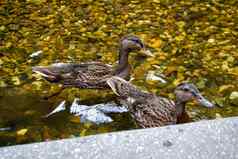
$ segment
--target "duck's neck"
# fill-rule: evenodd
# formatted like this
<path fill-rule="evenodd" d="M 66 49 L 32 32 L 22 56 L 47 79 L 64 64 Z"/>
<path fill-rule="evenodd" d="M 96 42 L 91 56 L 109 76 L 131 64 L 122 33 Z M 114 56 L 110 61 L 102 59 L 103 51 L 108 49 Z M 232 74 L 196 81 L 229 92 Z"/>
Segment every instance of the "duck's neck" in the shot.
<path fill-rule="evenodd" d="M 176 104 L 176 108 L 177 116 L 181 116 L 185 111 L 185 106 L 186 102 L 181 102 L 180 100 L 176 99 L 175 104 Z"/>
<path fill-rule="evenodd" d="M 131 50 L 127 49 L 120 48 L 119 51 L 119 62 L 116 68 L 115 73 L 116 75 L 120 75 L 122 73 L 129 67 L 128 56 L 128 55 L 130 51 Z"/>

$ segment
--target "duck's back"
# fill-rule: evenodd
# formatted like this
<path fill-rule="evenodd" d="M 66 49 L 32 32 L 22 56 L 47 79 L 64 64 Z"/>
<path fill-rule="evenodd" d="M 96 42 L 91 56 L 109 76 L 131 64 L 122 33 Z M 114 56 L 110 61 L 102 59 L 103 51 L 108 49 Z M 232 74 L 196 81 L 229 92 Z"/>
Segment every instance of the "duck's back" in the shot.
<path fill-rule="evenodd" d="M 108 87 L 106 83 L 106 80 L 112 76 L 114 72 L 114 68 L 110 65 L 104 64 L 100 62 L 90 62 L 86 63 L 75 64 L 71 63 L 59 63 L 53 64 L 49 66 L 39 66 L 33 67 L 33 71 L 39 73 L 47 80 L 54 83 L 60 83 L 67 87 L 71 86 L 81 88 L 103 88 Z"/>
<path fill-rule="evenodd" d="M 151 97 L 144 100 L 138 101 L 136 101 L 133 105 L 130 110 L 131 113 L 133 118 L 134 118 L 139 126 L 143 128 L 156 127 L 173 124 L 176 124 L 177 118 L 176 114 L 176 110 L 174 102 L 168 99 L 162 97 L 152 96 Z"/>
<path fill-rule="evenodd" d="M 107 87 L 106 82 L 107 78 L 110 78 L 113 74 L 113 67 L 109 65 L 97 62 L 92 62 L 94 63 L 89 63 L 75 64 L 73 70 L 72 68 L 71 76 L 73 77 L 65 78 L 64 77 L 63 84 L 66 86 L 72 86 L 82 88 L 103 88 Z"/>
<path fill-rule="evenodd" d="M 129 111 L 131 115 L 136 121 L 138 125 L 139 126 L 144 128 L 151 127 L 155 127 L 167 125 L 172 124 L 176 124 L 177 119 L 177 115 L 175 103 L 169 99 L 158 96 L 155 95 L 141 90 L 129 82 L 119 77 L 114 76 L 107 81 L 108 85 L 112 88 L 112 91 L 120 97 L 120 100 L 121 104 L 127 105 L 129 109 Z"/>

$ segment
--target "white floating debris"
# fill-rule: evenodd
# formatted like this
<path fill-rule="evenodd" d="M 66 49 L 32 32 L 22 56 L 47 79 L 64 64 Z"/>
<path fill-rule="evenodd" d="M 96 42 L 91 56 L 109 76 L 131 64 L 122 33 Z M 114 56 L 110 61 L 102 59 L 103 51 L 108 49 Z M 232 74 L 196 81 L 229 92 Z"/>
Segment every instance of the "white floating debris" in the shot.
<path fill-rule="evenodd" d="M 70 107 L 70 113 L 76 116 L 79 116 L 80 118 L 80 122 L 84 123 L 85 122 L 91 122 L 97 124 L 105 123 L 109 123 L 113 121 L 113 119 L 105 114 L 108 113 L 119 113 L 128 112 L 128 109 L 124 106 L 118 106 L 117 104 L 113 103 L 105 103 L 93 105 L 92 106 L 82 105 L 79 104 L 79 98 L 75 98 L 71 106 Z M 53 114 L 64 110 L 66 109 L 65 102 L 64 100 L 63 102 L 61 102 L 59 106 L 54 109 L 53 111 L 43 117 L 48 117 Z"/>
<path fill-rule="evenodd" d="M 33 58 L 37 57 L 43 53 L 42 49 L 41 51 L 40 49 L 39 51 L 37 51 L 31 54 L 30 57 Z"/>
<path fill-rule="evenodd" d="M 65 102 L 66 101 L 62 101 L 59 105 L 59 106 L 54 109 L 53 111 L 48 114 L 42 117 L 48 118 L 47 117 L 51 116 L 51 115 L 64 110 L 66 109 Z"/>
<path fill-rule="evenodd" d="M 0 131 L 9 131 L 13 128 L 9 127 L 2 127 L 4 128 L 0 128 Z"/>
<path fill-rule="evenodd" d="M 160 81 L 162 83 L 166 83 L 168 82 L 161 77 L 156 75 L 155 76 L 155 71 L 148 71 L 148 73 L 146 77 L 146 80 L 155 81 Z"/>
<path fill-rule="evenodd" d="M 108 103 L 104 104 L 99 104 L 95 105 L 96 108 L 104 113 L 119 113 L 128 112 L 128 109 L 124 106 L 118 106 L 117 104 L 113 103 Z"/>
<path fill-rule="evenodd" d="M 106 115 L 102 112 L 94 108 L 95 109 L 89 109 L 86 111 L 80 113 L 80 116 L 81 122 L 85 122 L 89 121 L 94 123 L 97 124 L 105 123 L 109 123 L 113 121 L 110 117 Z"/>
<path fill-rule="evenodd" d="M 119 113 L 128 112 L 128 109 L 127 111 L 126 107 L 116 105 L 115 103 L 97 104 L 92 106 L 82 105 L 78 104 L 79 99 L 77 97 L 72 104 L 70 108 L 70 113 L 75 115 L 76 116 L 80 116 L 81 122 L 88 122 L 88 121 L 92 122 L 96 124 L 107 123 L 109 123 L 113 121 L 110 117 L 105 114 L 106 113 Z"/>
<path fill-rule="evenodd" d="M 79 102 L 79 98 L 75 98 L 70 108 L 70 113 L 73 114 L 77 114 L 89 108 L 87 107 L 89 106 L 84 105 L 80 105 L 78 104 Z"/>
<path fill-rule="evenodd" d="M 76 116 L 80 116 L 80 120 L 82 123 L 87 122 L 91 122 L 96 124 L 107 123 L 112 122 L 113 120 L 95 107 L 95 106 L 78 105 L 75 105 L 75 103 L 73 103 L 70 109 L 70 112 Z"/>
<path fill-rule="evenodd" d="M 92 106 L 82 105 L 78 104 L 78 99 L 76 98 L 72 104 L 70 108 L 70 113 L 73 114 L 81 114 L 83 112 L 88 111 L 92 109 L 95 109 L 104 113 L 119 113 L 128 112 L 128 109 L 124 106 L 118 106 L 117 104 L 113 103 L 105 103 L 93 105 Z"/>

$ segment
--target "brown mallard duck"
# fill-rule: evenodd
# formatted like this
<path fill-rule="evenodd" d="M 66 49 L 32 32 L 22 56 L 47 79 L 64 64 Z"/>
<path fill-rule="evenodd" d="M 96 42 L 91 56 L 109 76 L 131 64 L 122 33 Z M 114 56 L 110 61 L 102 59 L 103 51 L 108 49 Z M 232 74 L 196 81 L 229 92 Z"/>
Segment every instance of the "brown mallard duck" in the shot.
<path fill-rule="evenodd" d="M 55 83 L 61 83 L 65 87 L 69 87 L 69 86 L 73 87 L 84 88 L 107 88 L 106 80 L 112 76 L 116 76 L 120 77 L 124 79 L 129 79 L 130 71 L 131 67 L 128 61 L 128 56 L 130 52 L 135 51 L 140 51 L 149 56 L 154 56 L 151 52 L 145 49 L 145 46 L 142 41 L 138 37 L 130 35 L 125 37 L 121 39 L 120 43 L 119 54 L 119 62 L 115 68 L 110 65 L 105 64 L 98 62 L 92 62 L 76 64 L 70 63 L 59 63 L 53 64 L 49 66 L 39 66 L 33 67 L 33 71 L 42 75 L 47 81 Z"/>
<path fill-rule="evenodd" d="M 173 124 L 175 124 L 178 122 L 178 118 L 185 112 L 185 103 L 191 100 L 194 99 L 200 104 L 206 107 L 213 107 L 214 105 L 204 98 L 194 84 L 187 83 L 183 83 L 177 86 L 175 90 L 176 99 L 175 104 L 172 100 L 158 96 L 154 94 L 141 91 L 133 85 L 119 77 L 114 76 L 107 80 L 108 85 L 110 86 L 114 93 L 120 97 L 120 101 L 127 105 L 130 113 L 140 127 L 144 128 L 151 127 L 155 127 Z"/>

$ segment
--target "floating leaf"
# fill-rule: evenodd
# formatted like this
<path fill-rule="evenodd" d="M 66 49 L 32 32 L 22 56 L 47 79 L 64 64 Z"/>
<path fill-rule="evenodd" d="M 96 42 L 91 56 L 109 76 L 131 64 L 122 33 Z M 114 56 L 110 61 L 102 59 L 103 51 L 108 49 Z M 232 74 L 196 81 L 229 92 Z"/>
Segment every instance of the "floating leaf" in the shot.
<path fill-rule="evenodd" d="M 17 131 L 17 135 L 19 136 L 23 136 L 27 133 L 28 129 L 21 129 Z"/>
<path fill-rule="evenodd" d="M 224 107 L 225 103 L 225 98 L 220 97 L 216 97 L 215 99 L 215 103 L 220 107 Z"/>
<path fill-rule="evenodd" d="M 231 103 L 237 106 L 238 106 L 238 92 L 237 91 L 233 91 L 235 92 L 232 92 L 229 98 Z"/>
<path fill-rule="evenodd" d="M 161 44 L 161 40 L 159 39 L 151 39 L 151 44 L 152 42 L 151 47 L 156 48 L 160 48 Z"/>
<path fill-rule="evenodd" d="M 12 81 L 14 85 L 20 85 L 21 83 L 20 79 L 18 78 L 20 77 L 14 76 L 16 77 L 12 77 Z"/>
<path fill-rule="evenodd" d="M 234 88 L 234 85 L 229 84 L 227 85 L 223 85 L 219 87 L 219 91 L 218 92 L 220 93 L 230 88 Z"/>
<path fill-rule="evenodd" d="M 87 129 L 83 129 L 80 133 L 80 135 L 81 137 L 86 136 Z"/>
<path fill-rule="evenodd" d="M 217 113 L 215 114 L 216 118 L 216 119 L 220 119 L 223 118 L 221 114 Z"/>
<path fill-rule="evenodd" d="M 4 81 L 0 81 L 0 87 L 6 87 L 7 85 Z"/>

